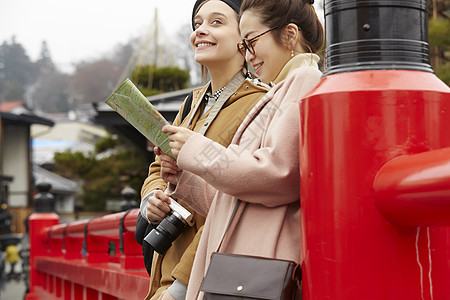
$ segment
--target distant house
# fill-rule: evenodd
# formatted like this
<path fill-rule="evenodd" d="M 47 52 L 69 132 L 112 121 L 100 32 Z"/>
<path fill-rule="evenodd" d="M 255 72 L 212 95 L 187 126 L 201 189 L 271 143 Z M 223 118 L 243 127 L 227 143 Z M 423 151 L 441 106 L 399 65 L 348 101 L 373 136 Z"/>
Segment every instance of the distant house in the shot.
<path fill-rule="evenodd" d="M 95 144 L 99 139 L 108 135 L 108 133 L 103 127 L 93 124 L 86 119 L 79 121 L 79 117 L 70 119 L 66 115 L 62 116 L 53 116 L 55 124 L 52 128 L 48 128 L 39 124 L 33 125 L 31 129 L 32 147 L 32 151 L 34 166 L 34 180 L 36 185 L 42 182 L 48 183 L 52 186 L 50 192 L 55 196 L 56 208 L 56 212 L 63 217 L 73 218 L 76 206 L 81 204 L 75 203 L 76 195 L 81 191 L 78 186 L 78 182 L 62 177 L 50 171 L 54 163 L 54 156 L 56 152 L 64 152 L 68 150 L 72 152 L 80 152 L 86 155 L 95 151 Z"/>
<path fill-rule="evenodd" d="M 63 177 L 59 175 L 49 171 L 35 164 L 33 166 L 33 173 L 34 181 L 36 186 L 40 183 L 44 182 L 51 185 L 50 193 L 55 196 L 55 208 L 57 213 L 62 215 L 67 214 L 73 214 L 75 206 L 75 196 L 80 190 L 78 183 L 72 180 Z"/>
<path fill-rule="evenodd" d="M 48 127 L 52 127 L 55 123 L 48 119 L 38 116 L 33 113 L 24 105 L 24 101 L 0 102 L 0 177 L 12 179 L 7 181 L 0 181 L 2 191 L 8 190 L 6 194 L 7 199 L 2 199 L 8 206 L 9 210 L 14 217 L 13 222 L 13 230 L 18 230 L 18 228 L 23 228 L 23 220 L 30 212 L 32 205 L 32 159 L 30 143 L 30 127 L 34 124 L 39 124 Z"/>
<path fill-rule="evenodd" d="M 31 132 L 33 155 L 33 161 L 37 164 L 41 166 L 49 164 L 53 164 L 53 160 L 55 152 L 63 152 L 70 149 L 73 152 L 81 152 L 86 154 L 94 151 L 96 142 L 102 137 L 108 136 L 108 132 L 102 127 L 85 121 L 70 120 L 66 118 L 64 119 L 55 120 L 55 124 L 51 129 L 41 125 L 32 125 Z"/>

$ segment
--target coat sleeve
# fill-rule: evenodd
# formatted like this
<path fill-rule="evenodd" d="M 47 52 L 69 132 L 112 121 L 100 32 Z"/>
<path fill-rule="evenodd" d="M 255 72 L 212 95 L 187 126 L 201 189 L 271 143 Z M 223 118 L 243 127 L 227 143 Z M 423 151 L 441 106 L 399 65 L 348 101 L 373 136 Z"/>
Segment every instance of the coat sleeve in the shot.
<path fill-rule="evenodd" d="M 169 184 L 165 192 L 171 197 L 180 198 L 186 203 L 194 210 L 202 215 L 206 217 L 210 207 L 213 199 L 216 192 L 216 189 L 205 181 L 203 178 L 184 169 L 181 176 L 179 180 L 178 185 Z"/>
<path fill-rule="evenodd" d="M 298 73 L 285 81 L 283 85 L 273 96 L 272 103 L 280 103 L 269 123 L 264 125 L 264 130 L 259 129 L 262 125 L 260 118 L 273 107 L 267 106 L 249 125 L 243 134 L 239 145 L 232 144 L 226 148 L 219 144 L 199 134 L 193 135 L 181 149 L 178 159 L 178 165 L 183 169 L 203 178 L 205 182 L 223 193 L 229 194 L 247 202 L 260 204 L 271 207 L 287 204 L 299 200 L 299 101 L 320 81 L 320 72 L 318 71 L 308 78 L 307 74 Z M 254 151 L 245 145 L 251 143 L 252 138 L 259 139 L 262 132 L 263 136 L 261 146 Z M 207 188 L 206 184 L 202 188 Z"/>
<path fill-rule="evenodd" d="M 197 232 L 193 240 L 181 257 L 180 261 L 175 267 L 172 272 L 172 277 L 180 281 L 187 286 L 189 282 L 190 275 L 192 268 L 194 260 L 195 255 L 198 247 L 201 235 L 203 230 L 203 225 Z"/>

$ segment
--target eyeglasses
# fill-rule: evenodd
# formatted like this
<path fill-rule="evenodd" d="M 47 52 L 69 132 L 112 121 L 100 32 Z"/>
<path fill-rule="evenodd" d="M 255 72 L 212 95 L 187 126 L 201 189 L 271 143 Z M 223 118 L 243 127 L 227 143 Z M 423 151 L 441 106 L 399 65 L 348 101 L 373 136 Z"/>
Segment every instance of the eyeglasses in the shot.
<path fill-rule="evenodd" d="M 273 30 L 274 30 L 278 27 L 274 27 L 250 39 L 245 38 L 239 43 L 237 45 L 239 51 L 244 57 L 247 49 L 253 56 L 255 53 L 255 51 L 253 45 L 259 38 Z"/>

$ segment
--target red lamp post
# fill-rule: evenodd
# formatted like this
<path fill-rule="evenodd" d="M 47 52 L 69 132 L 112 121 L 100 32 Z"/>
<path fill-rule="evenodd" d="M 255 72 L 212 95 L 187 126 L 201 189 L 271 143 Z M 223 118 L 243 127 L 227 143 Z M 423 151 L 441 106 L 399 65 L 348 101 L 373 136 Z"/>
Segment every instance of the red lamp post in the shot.
<path fill-rule="evenodd" d="M 327 65 L 323 80 L 300 104 L 301 123 L 300 156 L 301 212 L 302 216 L 303 294 L 305 300 L 331 299 L 335 300 L 406 299 L 411 300 L 450 299 L 450 89 L 434 75 L 428 61 L 427 26 L 427 2 L 422 0 L 373 1 L 325 0 L 327 48 Z"/>

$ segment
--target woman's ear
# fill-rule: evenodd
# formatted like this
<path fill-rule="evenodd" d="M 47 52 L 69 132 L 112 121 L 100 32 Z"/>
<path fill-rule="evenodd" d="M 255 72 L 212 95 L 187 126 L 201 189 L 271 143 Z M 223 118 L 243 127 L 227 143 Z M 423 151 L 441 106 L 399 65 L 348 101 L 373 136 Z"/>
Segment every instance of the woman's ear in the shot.
<path fill-rule="evenodd" d="M 289 49 L 294 49 L 297 44 L 299 43 L 300 35 L 301 34 L 299 30 L 297 25 L 292 23 L 290 23 L 285 27 L 286 39 L 288 43 Z"/>

